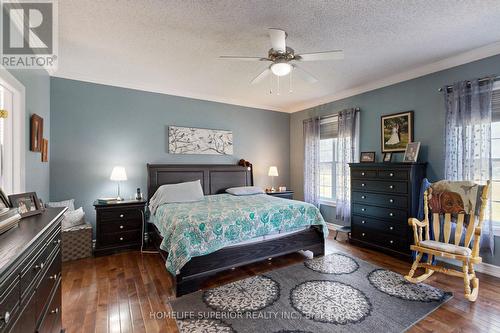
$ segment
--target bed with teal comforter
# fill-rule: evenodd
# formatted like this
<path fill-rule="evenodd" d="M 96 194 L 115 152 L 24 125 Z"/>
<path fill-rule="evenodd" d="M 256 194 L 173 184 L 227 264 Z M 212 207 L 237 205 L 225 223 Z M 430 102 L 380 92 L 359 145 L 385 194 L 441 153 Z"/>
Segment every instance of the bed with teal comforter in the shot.
<path fill-rule="evenodd" d="M 186 203 L 172 203 L 160 205 L 151 217 L 150 222 L 154 223 L 163 238 L 161 249 L 169 253 L 166 262 L 167 270 L 175 276 L 186 263 L 193 257 L 206 255 L 228 246 L 263 236 L 292 231 L 308 226 L 317 225 L 321 226 L 325 239 L 328 234 L 328 229 L 317 207 L 304 202 L 279 198 L 263 194 L 244 196 L 235 196 L 230 194 L 206 195 L 202 201 Z"/>

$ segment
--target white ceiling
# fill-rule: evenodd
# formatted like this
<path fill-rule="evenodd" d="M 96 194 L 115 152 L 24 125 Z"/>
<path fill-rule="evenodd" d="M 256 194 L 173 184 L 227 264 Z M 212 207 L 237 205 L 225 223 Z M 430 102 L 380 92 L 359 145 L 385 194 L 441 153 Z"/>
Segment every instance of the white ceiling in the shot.
<path fill-rule="evenodd" d="M 334 99 L 360 87 L 433 63 L 467 51 L 500 41 L 500 1 L 496 0 L 430 0 L 408 1 L 373 0 L 367 1 L 321 0 L 221 0 L 215 1 L 193 0 L 59 0 L 59 67 L 54 76 L 177 95 L 290 112 Z M 264 63 L 218 61 L 218 55 L 266 56 L 270 45 L 266 27 L 280 27 L 288 32 L 287 44 L 300 53 L 337 49 L 345 50 L 345 60 L 301 64 L 320 81 L 314 84 L 306 84 L 294 79 L 292 94 L 288 93 L 287 81 L 282 82 L 281 95 L 269 94 L 269 81 L 253 86 L 248 82 L 266 67 Z"/>

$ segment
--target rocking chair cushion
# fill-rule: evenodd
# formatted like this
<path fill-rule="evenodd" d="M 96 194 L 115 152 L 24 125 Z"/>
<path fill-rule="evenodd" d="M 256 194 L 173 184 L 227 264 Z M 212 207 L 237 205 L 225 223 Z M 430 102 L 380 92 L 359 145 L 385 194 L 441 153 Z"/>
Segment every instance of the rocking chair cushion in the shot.
<path fill-rule="evenodd" d="M 419 243 L 420 246 L 423 247 L 439 251 L 455 254 L 465 256 L 469 256 L 472 254 L 472 250 L 470 248 L 456 245 L 452 244 L 444 243 L 432 240 L 424 240 Z"/>

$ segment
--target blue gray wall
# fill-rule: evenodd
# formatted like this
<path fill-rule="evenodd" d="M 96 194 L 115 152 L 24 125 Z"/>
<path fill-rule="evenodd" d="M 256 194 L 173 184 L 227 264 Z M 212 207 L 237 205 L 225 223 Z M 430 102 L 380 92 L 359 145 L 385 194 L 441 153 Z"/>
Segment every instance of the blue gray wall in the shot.
<path fill-rule="evenodd" d="M 30 116 L 35 113 L 44 118 L 44 138 L 49 139 L 49 154 L 51 149 L 50 130 L 50 78 L 48 74 L 45 70 L 35 70 L 32 69 L 28 70 L 8 70 L 19 82 L 25 86 L 25 106 L 26 116 L 25 131 L 26 153 L 25 159 L 26 175 L 26 191 L 35 191 L 39 197 L 46 201 L 49 199 L 50 176 L 49 169 L 50 162 L 41 163 L 41 154 L 29 151 L 30 139 Z"/>
<path fill-rule="evenodd" d="M 116 196 L 116 184 L 109 180 L 113 165 L 123 165 L 126 169 L 129 180 L 122 184 L 122 193 L 125 198 L 132 197 L 138 186 L 146 193 L 146 163 L 236 163 L 241 157 L 254 163 L 254 177 L 257 186 L 271 185 L 267 172 L 269 165 L 277 165 L 280 176 L 276 183 L 289 185 L 289 114 L 147 92 L 52 77 L 51 82 L 51 169 L 50 196 L 52 201 L 75 198 L 77 207 L 83 206 L 89 221 L 94 221 L 95 217 L 92 202 L 99 197 Z M 187 126 L 233 130 L 234 156 L 199 155 L 168 155 L 167 125 Z"/>
<path fill-rule="evenodd" d="M 380 119 L 381 115 L 410 110 L 415 110 L 415 141 L 420 141 L 422 145 L 419 160 L 428 162 L 427 176 L 433 181 L 442 178 L 444 174 L 444 124 L 445 112 L 443 95 L 437 91 L 438 88 L 456 81 L 476 78 L 500 73 L 500 55 L 459 66 L 393 85 L 340 100 L 292 114 L 290 124 L 290 154 L 291 183 L 298 199 L 303 199 L 303 136 L 302 121 L 310 116 L 331 114 L 346 108 L 355 107 L 361 107 L 360 151 L 376 151 L 379 162 L 382 156 L 380 144 Z M 401 159 L 403 154 L 397 154 L 396 159 Z"/>

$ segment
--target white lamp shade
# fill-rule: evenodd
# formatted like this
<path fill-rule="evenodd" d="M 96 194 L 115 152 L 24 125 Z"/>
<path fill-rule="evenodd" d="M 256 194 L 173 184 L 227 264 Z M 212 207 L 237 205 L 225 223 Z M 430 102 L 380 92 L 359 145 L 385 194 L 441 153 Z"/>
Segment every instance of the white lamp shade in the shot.
<path fill-rule="evenodd" d="M 269 168 L 268 175 L 269 176 L 279 176 L 277 167 L 276 166 L 272 166 Z"/>
<path fill-rule="evenodd" d="M 125 168 L 120 166 L 115 166 L 112 171 L 110 178 L 110 180 L 117 181 L 126 181 L 127 179 Z"/>

